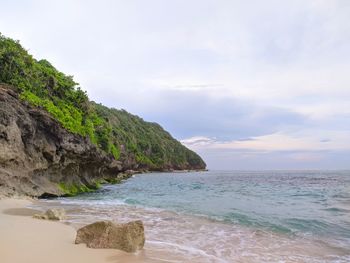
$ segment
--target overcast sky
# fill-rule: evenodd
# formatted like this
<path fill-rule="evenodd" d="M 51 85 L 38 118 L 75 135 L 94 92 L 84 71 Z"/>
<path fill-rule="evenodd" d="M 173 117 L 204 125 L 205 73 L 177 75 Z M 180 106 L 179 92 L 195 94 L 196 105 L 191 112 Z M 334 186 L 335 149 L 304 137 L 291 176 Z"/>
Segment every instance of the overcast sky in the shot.
<path fill-rule="evenodd" d="M 158 122 L 175 137 L 202 156 L 210 169 L 350 169 L 350 1 L 324 0 L 246 1 L 168 0 L 78 1 L 70 0 L 50 1 L 46 0 L 30 1 L 0 0 L 0 32 L 9 37 L 19 39 L 23 46 L 38 59 L 45 58 L 62 71 L 74 76 L 91 99 L 111 107 L 123 108 L 149 121 Z"/>

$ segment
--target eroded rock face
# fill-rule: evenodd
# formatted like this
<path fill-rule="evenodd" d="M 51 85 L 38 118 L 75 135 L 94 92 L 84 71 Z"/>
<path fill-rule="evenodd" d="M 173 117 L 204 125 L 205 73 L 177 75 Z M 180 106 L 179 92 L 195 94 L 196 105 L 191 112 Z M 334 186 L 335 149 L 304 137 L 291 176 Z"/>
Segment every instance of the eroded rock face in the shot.
<path fill-rule="evenodd" d="M 155 169 L 139 162 L 134 154 L 127 155 L 119 160 L 115 160 L 113 156 L 99 149 L 87 138 L 70 132 L 63 128 L 61 124 L 53 118 L 45 110 L 38 107 L 34 107 L 19 98 L 19 94 L 15 88 L 0 83 L 0 196 L 15 196 L 50 197 L 65 195 L 71 195 L 96 189 L 100 182 L 109 182 L 116 183 L 131 176 L 136 171 L 151 170 Z M 163 171 L 168 171 L 188 169 L 204 169 L 206 164 L 202 161 L 197 164 L 191 164 L 189 160 L 180 165 L 174 164 L 170 161 L 156 170 Z M 122 152 L 125 146 L 121 145 Z"/>
<path fill-rule="evenodd" d="M 32 217 L 39 219 L 52 220 L 64 220 L 66 218 L 66 214 L 64 209 L 58 208 L 60 209 L 49 209 L 44 213 L 40 214 L 36 214 Z"/>
<path fill-rule="evenodd" d="M 142 221 L 138 220 L 139 221 L 134 221 L 124 224 L 120 224 L 114 223 L 110 221 L 99 221 L 81 228 L 77 232 L 75 243 L 77 244 L 84 243 L 91 248 L 112 248 L 122 250 L 128 252 L 135 252 L 142 249 L 144 245 L 145 241 L 144 228 Z"/>
<path fill-rule="evenodd" d="M 9 87 L 0 84 L 0 196 L 24 195 L 31 196 L 58 196 L 66 194 L 59 186 L 60 182 L 66 185 L 82 185 L 93 188 L 99 179 L 114 178 L 122 170 L 121 163 L 116 161 L 112 157 L 100 150 L 87 139 L 79 135 L 73 134 L 66 130 L 44 110 L 33 107 L 20 100 L 17 93 Z"/>

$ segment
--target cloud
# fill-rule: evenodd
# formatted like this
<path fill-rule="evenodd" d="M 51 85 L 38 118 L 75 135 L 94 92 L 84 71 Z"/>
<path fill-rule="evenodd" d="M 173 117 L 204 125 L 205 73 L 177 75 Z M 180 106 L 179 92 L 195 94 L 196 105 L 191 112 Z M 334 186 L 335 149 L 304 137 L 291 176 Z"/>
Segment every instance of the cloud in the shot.
<path fill-rule="evenodd" d="M 246 150 L 268 152 L 277 151 L 281 152 L 284 151 L 288 152 L 293 151 L 346 151 L 346 150 L 350 151 L 350 134 L 346 132 L 333 131 L 327 133 L 327 136 L 332 136 L 332 139 L 323 139 L 320 134 L 315 134 L 311 131 L 305 132 L 303 134 L 297 133 L 292 133 L 288 134 L 284 133 L 276 133 L 239 140 L 221 141 L 215 138 L 199 137 L 193 137 L 182 140 L 181 142 L 187 146 L 194 149 L 221 149 Z"/>
<path fill-rule="evenodd" d="M 269 152 L 241 150 L 220 150 L 213 149 L 209 150 L 198 150 L 197 152 L 205 159 L 209 169 L 218 170 L 272 170 L 276 169 L 287 170 L 309 169 L 316 170 L 325 169 L 348 170 L 349 168 L 348 164 L 350 161 L 350 151 L 313 151 L 299 152 Z"/>
<path fill-rule="evenodd" d="M 148 120 L 158 122 L 176 137 L 196 146 L 213 167 L 228 166 L 238 160 L 243 167 L 273 167 L 274 160 L 279 162 L 278 166 L 310 167 L 317 164 L 343 167 L 350 163 L 340 152 L 346 152 L 349 138 L 345 135 L 350 132 L 350 16 L 350 2 L 339 0 L 248 1 L 202 0 L 184 1 L 139 0 L 121 1 L 104 0 L 98 1 L 46 1 L 42 0 L 28 1 L 4 0 L 1 5 L 0 20 L 2 33 L 21 41 L 26 48 L 37 58 L 46 58 L 63 71 L 74 76 L 92 99 L 112 107 L 123 108 Z M 310 166 L 301 166 L 297 165 L 301 159 L 309 160 Z M 232 159 L 227 152 L 237 157 Z"/>
<path fill-rule="evenodd" d="M 186 146 L 200 153 L 206 160 L 210 169 L 296 169 L 348 169 L 350 160 L 350 134 L 346 132 L 332 131 L 315 133 L 314 131 L 310 130 L 302 133 L 277 133 L 240 140 L 224 141 L 217 140 L 216 138 L 198 137 L 187 138 L 181 141 Z M 331 137 L 333 138 L 321 139 L 326 137 Z"/>
<path fill-rule="evenodd" d="M 142 108 L 135 112 L 141 112 L 146 120 L 158 120 L 165 128 L 170 130 L 178 138 L 184 138 L 199 135 L 209 137 L 216 137 L 221 140 L 225 140 L 240 139 L 253 136 L 272 133 L 291 126 L 299 126 L 304 124 L 307 120 L 303 115 L 286 110 L 282 108 L 269 107 L 267 106 L 263 107 L 235 98 L 216 98 L 211 96 L 202 91 L 190 90 L 165 90 L 157 92 L 157 96 L 153 97 L 152 96 L 144 98 L 151 104 L 157 104 L 157 107 L 142 107 L 142 104 L 137 106 Z M 136 104 L 133 108 L 137 108 Z"/>

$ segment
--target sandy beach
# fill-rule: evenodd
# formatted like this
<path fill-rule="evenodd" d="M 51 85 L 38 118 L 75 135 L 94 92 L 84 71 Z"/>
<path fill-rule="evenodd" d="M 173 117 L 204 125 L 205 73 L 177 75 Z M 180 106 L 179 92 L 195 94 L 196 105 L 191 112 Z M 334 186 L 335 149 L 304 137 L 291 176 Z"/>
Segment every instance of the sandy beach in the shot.
<path fill-rule="evenodd" d="M 28 200 L 6 199 L 0 201 L 0 262 L 3 263 L 48 263 L 61 263 L 63 262 L 68 263 L 72 262 L 77 263 L 82 262 L 86 263 L 119 262 L 155 262 L 146 258 L 144 250 L 136 254 L 128 254 L 121 251 L 109 249 L 93 249 L 87 248 L 84 244 L 76 245 L 74 243 L 76 232 L 74 228 L 59 222 L 54 222 L 32 218 L 32 214 L 36 211 L 24 208 L 32 202 Z"/>

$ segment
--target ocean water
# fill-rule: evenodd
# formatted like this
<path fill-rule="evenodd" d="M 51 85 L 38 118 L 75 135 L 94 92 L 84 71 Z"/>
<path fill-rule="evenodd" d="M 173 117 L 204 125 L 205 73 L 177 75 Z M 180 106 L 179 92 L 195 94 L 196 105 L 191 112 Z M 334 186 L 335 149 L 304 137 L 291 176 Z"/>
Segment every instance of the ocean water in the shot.
<path fill-rule="evenodd" d="M 121 184 L 105 186 L 97 192 L 80 195 L 76 197 L 41 201 L 37 206 L 45 207 L 50 206 L 64 207 L 70 216 L 68 222 L 77 227 L 100 219 L 114 220 L 119 222 L 140 219 L 145 223 L 146 239 L 145 251 L 151 262 L 332 262 L 350 262 L 350 171 L 211 171 L 207 172 L 177 173 L 156 173 L 136 175 Z"/>

